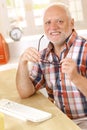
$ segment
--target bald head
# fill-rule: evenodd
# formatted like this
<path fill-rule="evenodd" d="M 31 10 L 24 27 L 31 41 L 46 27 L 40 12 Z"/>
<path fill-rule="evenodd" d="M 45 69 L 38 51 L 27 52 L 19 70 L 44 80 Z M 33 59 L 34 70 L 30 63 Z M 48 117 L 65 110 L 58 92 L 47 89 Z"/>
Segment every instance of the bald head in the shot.
<path fill-rule="evenodd" d="M 43 19 L 45 15 L 45 14 L 47 11 L 53 9 L 51 8 L 59 9 L 65 12 L 67 16 L 67 17 L 71 19 L 71 14 L 69 10 L 69 7 L 63 3 L 57 2 L 58 3 L 53 3 L 49 5 L 48 6 L 44 11 L 44 14 Z"/>

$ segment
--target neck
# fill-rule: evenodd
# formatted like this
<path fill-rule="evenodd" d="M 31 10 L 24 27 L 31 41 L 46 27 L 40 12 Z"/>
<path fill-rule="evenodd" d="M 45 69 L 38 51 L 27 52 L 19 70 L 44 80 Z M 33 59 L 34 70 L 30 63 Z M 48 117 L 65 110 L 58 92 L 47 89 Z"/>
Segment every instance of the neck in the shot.
<path fill-rule="evenodd" d="M 55 44 L 57 45 L 54 45 L 54 49 L 56 54 L 57 54 L 59 57 L 62 51 L 65 47 L 65 44 L 59 45 Z"/>

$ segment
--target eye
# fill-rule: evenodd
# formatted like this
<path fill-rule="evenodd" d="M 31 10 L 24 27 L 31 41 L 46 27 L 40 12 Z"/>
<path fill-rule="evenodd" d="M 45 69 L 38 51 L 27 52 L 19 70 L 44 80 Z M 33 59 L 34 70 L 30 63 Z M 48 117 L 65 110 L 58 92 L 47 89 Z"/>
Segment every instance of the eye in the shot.
<path fill-rule="evenodd" d="M 51 24 L 51 21 L 46 21 L 45 24 L 47 25 Z"/>
<path fill-rule="evenodd" d="M 57 22 L 59 24 L 63 24 L 64 22 L 64 20 L 58 19 Z"/>

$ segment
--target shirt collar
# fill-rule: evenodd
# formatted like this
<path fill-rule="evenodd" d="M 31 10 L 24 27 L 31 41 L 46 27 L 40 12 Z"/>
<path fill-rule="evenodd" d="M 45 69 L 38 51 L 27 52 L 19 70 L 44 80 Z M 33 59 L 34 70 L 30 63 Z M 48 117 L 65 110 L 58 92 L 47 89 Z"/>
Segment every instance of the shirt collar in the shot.
<path fill-rule="evenodd" d="M 68 38 L 67 40 L 66 38 L 66 43 L 68 50 L 72 45 L 72 43 L 73 45 L 76 39 L 77 35 L 77 34 L 75 30 L 73 28 L 72 33 Z"/>

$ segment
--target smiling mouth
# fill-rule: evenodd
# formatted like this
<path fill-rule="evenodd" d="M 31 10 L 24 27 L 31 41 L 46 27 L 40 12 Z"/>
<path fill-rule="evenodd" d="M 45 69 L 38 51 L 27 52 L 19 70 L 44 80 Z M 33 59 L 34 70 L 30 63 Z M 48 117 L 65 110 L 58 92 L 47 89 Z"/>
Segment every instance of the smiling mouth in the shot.
<path fill-rule="evenodd" d="M 50 35 L 55 36 L 62 34 L 60 33 L 62 32 L 57 31 L 59 32 L 50 32 Z"/>

